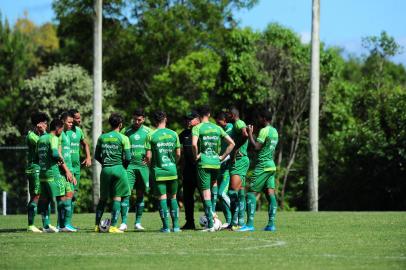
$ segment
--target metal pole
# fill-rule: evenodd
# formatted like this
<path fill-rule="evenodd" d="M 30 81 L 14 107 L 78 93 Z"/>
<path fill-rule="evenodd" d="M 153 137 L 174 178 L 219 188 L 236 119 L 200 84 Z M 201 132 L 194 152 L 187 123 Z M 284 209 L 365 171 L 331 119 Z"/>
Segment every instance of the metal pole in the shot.
<path fill-rule="evenodd" d="M 308 187 L 309 195 L 309 209 L 312 211 L 318 211 L 318 177 L 319 155 L 318 151 L 319 141 L 319 82 L 320 76 L 319 72 L 320 70 L 319 66 L 320 50 L 319 32 L 320 12 L 320 0 L 313 0 L 312 7 L 312 23 L 311 54 L 311 81 L 310 104 L 310 111 L 309 120 L 310 124 L 309 133 L 309 167 L 308 171 L 309 175 Z"/>
<path fill-rule="evenodd" d="M 100 135 L 102 131 L 102 0 L 94 0 L 94 46 L 93 51 L 94 55 L 93 64 L 93 124 L 92 129 L 93 151 L 96 147 L 97 140 Z M 100 195 L 100 179 L 99 179 L 101 168 L 99 163 L 93 159 L 93 204 L 95 209 L 99 199 Z"/>
<path fill-rule="evenodd" d="M 7 192 L 5 191 L 3 191 L 2 202 L 3 210 L 2 208 L 3 216 L 5 216 L 7 215 Z"/>

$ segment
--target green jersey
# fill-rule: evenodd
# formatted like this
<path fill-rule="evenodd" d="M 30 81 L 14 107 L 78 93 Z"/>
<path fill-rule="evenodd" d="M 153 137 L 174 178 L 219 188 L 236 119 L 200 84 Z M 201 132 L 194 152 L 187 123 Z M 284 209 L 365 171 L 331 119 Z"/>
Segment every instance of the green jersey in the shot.
<path fill-rule="evenodd" d="M 265 171 L 272 171 L 276 170 L 275 164 L 273 160 L 273 157 L 276 146 L 278 142 L 278 134 L 276 130 L 276 129 L 269 125 L 267 125 L 267 126 L 261 129 L 257 138 L 257 142 L 261 143 L 262 147 L 258 155 L 257 166 L 259 166 L 263 167 Z"/>
<path fill-rule="evenodd" d="M 67 134 L 67 131 L 63 131 L 60 136 L 59 139 L 59 144 L 61 148 L 61 153 L 64 160 L 64 162 L 68 168 L 68 169 L 72 171 L 72 167 L 71 150 L 71 143 L 70 138 Z"/>
<path fill-rule="evenodd" d="M 219 155 L 221 148 L 221 141 L 223 137 L 227 136 L 226 132 L 219 126 L 213 123 L 209 122 L 203 122 L 193 127 L 192 131 L 192 135 L 198 137 L 198 147 L 200 155 L 200 159 L 198 162 L 198 166 L 202 168 L 220 169 L 220 162 Z"/>
<path fill-rule="evenodd" d="M 227 123 L 225 127 L 223 128 L 226 133 L 231 137 L 232 132 L 233 128 L 233 125 L 231 123 Z M 223 140 L 221 144 L 221 152 L 219 153 L 224 153 L 227 147 L 228 147 L 228 143 L 227 142 Z"/>
<path fill-rule="evenodd" d="M 177 179 L 176 154 L 176 149 L 180 148 L 179 138 L 176 132 L 167 128 L 160 128 L 150 132 L 147 137 L 145 144 L 145 149 L 152 151 L 152 169 L 153 169 L 156 181 L 160 181 L 171 180 Z"/>
<path fill-rule="evenodd" d="M 58 151 L 59 143 L 59 138 L 53 134 L 49 133 L 50 134 L 45 134 L 40 137 L 37 143 L 38 162 L 40 169 L 40 179 L 47 179 L 56 177 L 60 175 L 58 163 L 59 159 L 60 161 L 60 156 Z"/>
<path fill-rule="evenodd" d="M 144 161 L 146 153 L 145 144 L 146 138 L 147 140 L 147 135 L 151 132 L 150 128 L 143 125 L 141 125 L 140 128 L 136 129 L 135 130 L 133 126 L 125 128 L 120 132 L 125 135 L 129 138 L 131 151 L 131 160 L 130 165 L 143 166 L 143 167 L 148 166 L 142 161 Z"/>
<path fill-rule="evenodd" d="M 131 157 L 130 149 L 130 145 L 128 137 L 114 130 L 107 133 L 101 135 L 98 139 L 96 147 L 95 155 L 95 159 L 99 161 L 102 165 L 104 167 L 119 165 L 123 165 L 124 161 L 130 161 Z"/>
<path fill-rule="evenodd" d="M 243 140 L 242 132 L 243 128 L 245 128 L 247 127 L 244 121 L 243 121 L 239 119 L 233 124 L 233 128 L 231 132 L 231 137 L 234 141 L 236 146 L 237 145 L 240 145 Z M 236 156 L 247 156 L 248 140 L 246 140 L 244 144 L 241 145 L 239 149 L 239 154 Z M 236 150 L 238 150 L 234 148 L 234 152 Z"/>
<path fill-rule="evenodd" d="M 39 170 L 38 160 L 37 155 L 37 143 L 39 139 L 39 136 L 34 132 L 33 131 L 29 131 L 26 137 L 26 144 L 28 148 L 27 157 L 26 173 L 33 173 L 37 170 Z"/>
<path fill-rule="evenodd" d="M 73 126 L 71 130 L 67 131 L 66 133 L 70 140 L 70 146 L 72 165 L 75 167 L 80 167 L 80 145 L 81 141 L 85 138 L 84 134 L 81 128 L 77 126 Z"/>

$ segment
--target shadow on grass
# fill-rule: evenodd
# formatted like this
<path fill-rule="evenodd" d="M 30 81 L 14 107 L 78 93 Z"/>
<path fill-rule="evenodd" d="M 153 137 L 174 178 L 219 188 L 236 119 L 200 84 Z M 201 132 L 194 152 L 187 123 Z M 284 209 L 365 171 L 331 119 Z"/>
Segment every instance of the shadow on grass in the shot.
<path fill-rule="evenodd" d="M 27 229 L 21 228 L 16 228 L 12 229 L 0 229 L 0 233 L 12 233 L 23 232 L 27 232 Z"/>

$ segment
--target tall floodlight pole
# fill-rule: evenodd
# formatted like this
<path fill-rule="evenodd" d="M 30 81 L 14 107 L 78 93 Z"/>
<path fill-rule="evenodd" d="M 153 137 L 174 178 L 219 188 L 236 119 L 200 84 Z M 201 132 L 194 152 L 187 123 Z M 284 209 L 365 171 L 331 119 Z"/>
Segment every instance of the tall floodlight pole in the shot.
<path fill-rule="evenodd" d="M 94 54 L 93 61 L 93 119 L 92 130 L 93 150 L 96 148 L 97 140 L 100 135 L 102 131 L 102 0 L 94 0 L 94 17 L 93 56 Z M 93 160 L 93 204 L 95 209 L 99 199 L 100 195 L 100 174 L 101 168 L 99 163 Z"/>
<path fill-rule="evenodd" d="M 309 120 L 310 124 L 309 131 L 310 142 L 309 149 L 308 180 L 309 202 L 309 207 L 310 211 L 318 211 L 318 177 L 319 155 L 318 151 L 319 141 L 319 88 L 320 70 L 319 66 L 320 50 L 319 30 L 320 16 L 320 0 L 313 0 L 312 5 L 312 25 L 311 48 L 311 80 L 310 103 L 310 111 Z"/>

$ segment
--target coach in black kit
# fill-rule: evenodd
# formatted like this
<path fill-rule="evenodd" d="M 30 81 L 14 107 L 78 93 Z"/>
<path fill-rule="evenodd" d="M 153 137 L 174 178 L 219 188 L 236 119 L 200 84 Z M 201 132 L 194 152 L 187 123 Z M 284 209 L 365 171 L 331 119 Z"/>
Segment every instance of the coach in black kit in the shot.
<path fill-rule="evenodd" d="M 179 135 L 180 143 L 182 147 L 182 160 L 181 169 L 182 167 L 183 200 L 185 211 L 186 224 L 181 228 L 185 230 L 190 229 L 195 229 L 194 216 L 194 195 L 197 188 L 197 171 L 196 162 L 193 155 L 192 150 L 192 127 L 200 123 L 199 116 L 196 112 L 191 112 L 186 115 L 185 119 L 185 123 L 186 129 L 182 131 Z"/>

